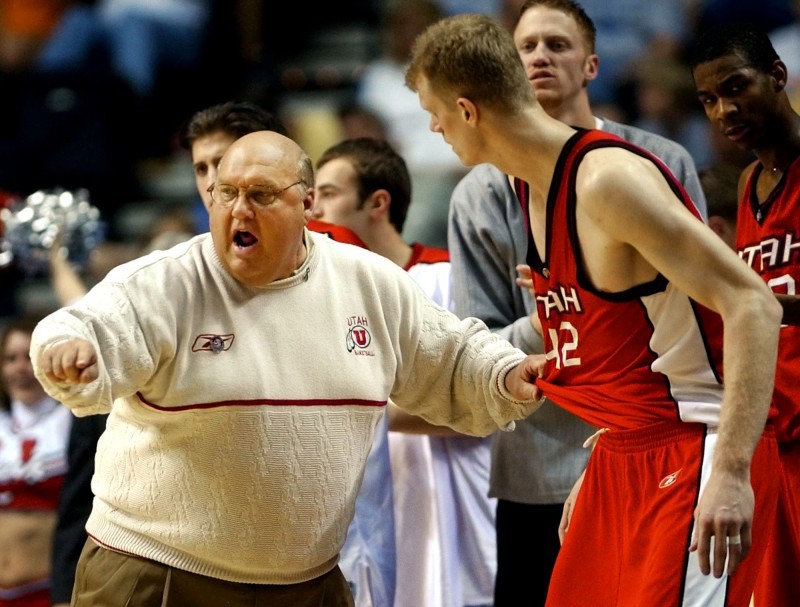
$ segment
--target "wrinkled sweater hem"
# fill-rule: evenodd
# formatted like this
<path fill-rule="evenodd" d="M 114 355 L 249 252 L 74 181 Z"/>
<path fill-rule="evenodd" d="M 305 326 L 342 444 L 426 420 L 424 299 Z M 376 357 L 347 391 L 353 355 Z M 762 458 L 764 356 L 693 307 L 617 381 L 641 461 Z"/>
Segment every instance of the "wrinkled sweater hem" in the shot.
<path fill-rule="evenodd" d="M 313 567 L 301 568 L 299 564 L 294 568 L 287 566 L 286 570 L 269 569 L 265 567 L 259 567 L 260 563 L 250 561 L 237 563 L 231 558 L 233 554 L 221 555 L 220 563 L 213 563 L 163 544 L 139 533 L 116 525 L 93 512 L 86 526 L 88 534 L 98 545 L 114 551 L 155 561 L 174 568 L 207 577 L 239 583 L 270 585 L 285 585 L 305 582 L 316 578 L 328 572 L 337 565 L 338 555 Z"/>

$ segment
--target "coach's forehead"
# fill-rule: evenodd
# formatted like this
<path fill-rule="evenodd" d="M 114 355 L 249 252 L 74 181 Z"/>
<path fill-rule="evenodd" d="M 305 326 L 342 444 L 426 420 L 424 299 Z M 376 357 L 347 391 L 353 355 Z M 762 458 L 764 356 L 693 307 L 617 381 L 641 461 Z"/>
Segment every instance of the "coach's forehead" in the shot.
<path fill-rule="evenodd" d="M 296 173 L 298 163 L 303 150 L 291 139 L 273 131 L 260 131 L 248 134 L 235 141 L 225 153 L 220 161 L 219 170 L 219 179 L 225 179 L 233 175 L 247 174 L 280 173 Z"/>

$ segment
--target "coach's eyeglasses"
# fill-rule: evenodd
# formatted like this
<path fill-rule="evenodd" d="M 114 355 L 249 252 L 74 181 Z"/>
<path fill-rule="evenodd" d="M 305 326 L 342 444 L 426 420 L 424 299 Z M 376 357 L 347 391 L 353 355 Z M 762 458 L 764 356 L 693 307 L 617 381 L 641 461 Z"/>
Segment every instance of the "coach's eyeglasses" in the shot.
<path fill-rule="evenodd" d="M 267 206 L 274 202 L 280 195 L 297 185 L 305 183 L 301 180 L 299 180 L 283 188 L 277 189 L 264 185 L 253 185 L 242 188 L 238 188 L 231 185 L 221 184 L 212 184 L 207 190 L 211 195 L 213 201 L 218 204 L 226 208 L 231 207 L 240 196 L 240 192 L 244 192 L 246 199 L 256 207 L 262 208 Z"/>

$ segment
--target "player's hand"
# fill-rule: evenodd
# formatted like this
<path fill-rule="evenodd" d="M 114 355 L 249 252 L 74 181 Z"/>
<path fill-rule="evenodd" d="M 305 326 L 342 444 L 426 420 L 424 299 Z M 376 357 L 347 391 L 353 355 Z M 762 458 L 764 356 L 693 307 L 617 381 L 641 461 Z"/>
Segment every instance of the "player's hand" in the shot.
<path fill-rule="evenodd" d="M 50 380 L 61 383 L 80 384 L 90 383 L 98 377 L 97 355 L 91 343 L 81 339 L 65 339 L 44 348 L 40 356 L 39 366 Z"/>
<path fill-rule="evenodd" d="M 751 533 L 754 509 L 754 493 L 749 480 L 749 476 L 716 471 L 711 475 L 695 510 L 695 527 L 690 551 L 696 551 L 701 572 L 706 575 L 712 572 L 712 556 L 713 558 L 713 575 L 718 578 L 722 577 L 727 559 L 727 574 L 733 574 L 750 550 L 752 539 Z"/>
<path fill-rule="evenodd" d="M 562 545 L 566 535 L 579 492 L 584 479 L 585 471 L 583 471 L 573 486 L 564 504 L 558 530 L 558 534 L 560 542 Z"/>
<path fill-rule="evenodd" d="M 508 372 L 505 377 L 505 384 L 506 388 L 516 399 L 528 401 L 532 400 L 543 401 L 544 395 L 536 383 L 537 378 L 541 377 L 545 366 L 546 360 L 545 355 L 539 354 L 527 356 L 515 367 Z"/>
<path fill-rule="evenodd" d="M 529 291 L 534 298 L 535 296 L 531 268 L 525 264 L 517 264 L 516 269 L 519 276 L 514 280 L 518 286 Z M 535 310 L 529 316 L 533 329 L 540 335 L 542 335 L 542 329 L 540 320 Z"/>
<path fill-rule="evenodd" d="M 519 276 L 515 280 L 516 284 L 522 288 L 529 290 L 532 294 L 534 288 L 533 283 L 532 272 L 530 266 L 526 264 L 518 264 L 515 268 Z"/>

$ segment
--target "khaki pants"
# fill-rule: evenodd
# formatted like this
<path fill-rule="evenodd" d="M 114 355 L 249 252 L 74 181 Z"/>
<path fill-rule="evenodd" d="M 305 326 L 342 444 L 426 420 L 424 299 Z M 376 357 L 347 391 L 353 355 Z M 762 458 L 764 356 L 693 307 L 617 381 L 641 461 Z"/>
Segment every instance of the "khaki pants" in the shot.
<path fill-rule="evenodd" d="M 345 579 L 338 567 L 315 579 L 302 583 L 286 585 L 261 585 L 231 582 L 187 572 L 150 560 L 105 549 L 88 539 L 78 563 L 71 607 L 347 607 L 354 607 L 353 597 Z"/>

